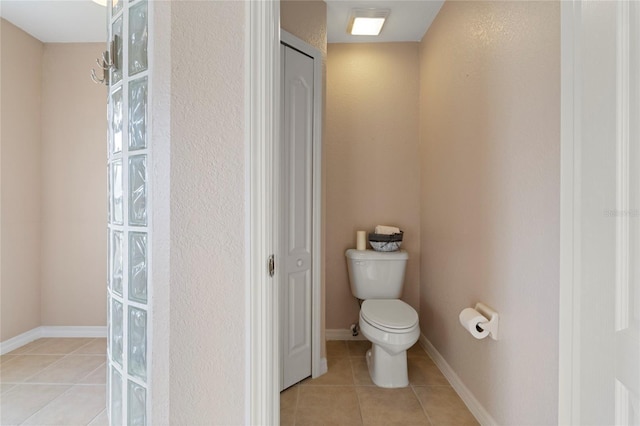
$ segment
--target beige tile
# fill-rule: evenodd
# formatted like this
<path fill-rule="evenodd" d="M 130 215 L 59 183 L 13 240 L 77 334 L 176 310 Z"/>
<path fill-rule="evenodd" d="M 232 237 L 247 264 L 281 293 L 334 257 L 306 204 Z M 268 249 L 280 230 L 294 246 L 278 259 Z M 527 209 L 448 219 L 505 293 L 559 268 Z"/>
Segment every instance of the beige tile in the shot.
<path fill-rule="evenodd" d="M 9 425 L 20 424 L 50 402 L 69 389 L 69 386 L 59 385 L 38 385 L 27 384 L 23 385 L 17 385 L 11 390 L 2 396 L 0 403 L 0 424 L 5 425 Z"/>
<path fill-rule="evenodd" d="M 337 340 L 335 341 L 326 341 L 327 358 L 344 357 L 350 356 L 348 354 L 347 345 L 346 341 Z"/>
<path fill-rule="evenodd" d="M 317 425 L 361 425 L 362 421 L 358 404 L 358 399 L 354 386 L 300 386 L 298 400 L 298 407 L 295 422 L 296 426 Z"/>
<path fill-rule="evenodd" d="M 355 385 L 368 386 L 375 386 L 371 379 L 367 364 L 365 358 L 355 357 L 350 358 L 351 363 L 354 382 Z"/>
<path fill-rule="evenodd" d="M 48 339 L 43 343 L 35 347 L 29 351 L 29 354 L 45 354 L 49 355 L 68 354 L 90 342 L 95 339 L 85 338 L 51 338 L 53 339 Z"/>
<path fill-rule="evenodd" d="M 86 425 L 90 422 L 105 409 L 105 396 L 106 390 L 104 385 L 76 385 L 46 406 L 34 415 L 26 420 L 25 425 Z"/>
<path fill-rule="evenodd" d="M 50 365 L 62 358 L 62 356 L 48 355 L 21 355 L 5 364 L 0 365 L 0 382 L 5 383 L 12 383 L 23 382 L 30 377 L 38 373 Z"/>
<path fill-rule="evenodd" d="M 356 387 L 364 426 L 365 425 L 431 425 L 423 410 L 417 398 L 410 387 L 402 388 L 388 389 L 377 387 Z"/>
<path fill-rule="evenodd" d="M 21 347 L 16 349 L 14 351 L 7 353 L 10 355 L 18 355 L 27 353 L 51 339 L 47 338 L 41 338 L 43 339 L 38 339 L 31 342 Z"/>
<path fill-rule="evenodd" d="M 426 352 L 419 343 L 420 342 L 416 342 L 412 347 L 407 350 L 407 356 L 410 357 L 415 357 L 413 356 L 422 357 L 428 357 L 428 355 Z"/>
<path fill-rule="evenodd" d="M 108 418 L 107 414 L 106 409 L 99 414 L 91 421 L 88 426 L 109 426 Z"/>
<path fill-rule="evenodd" d="M 295 423 L 295 417 L 298 399 L 299 390 L 299 386 L 294 386 L 287 389 L 280 394 L 280 426 L 293 426 Z"/>
<path fill-rule="evenodd" d="M 432 385 L 449 386 L 449 382 L 447 380 L 430 358 L 426 357 L 408 357 L 407 359 L 409 380 L 411 385 Z"/>
<path fill-rule="evenodd" d="M 72 352 L 75 355 L 83 354 L 102 355 L 106 355 L 106 338 L 98 338 L 91 341 Z"/>
<path fill-rule="evenodd" d="M 75 384 L 101 365 L 105 363 L 105 357 L 97 355 L 67 355 L 60 360 L 46 368 L 37 374 L 26 380 L 31 383 L 60 383 Z"/>
<path fill-rule="evenodd" d="M 16 386 L 15 384 L 0 384 L 0 393 L 4 393 Z"/>
<path fill-rule="evenodd" d="M 301 385 L 354 385 L 350 361 L 348 357 L 342 358 L 328 358 L 328 372 L 317 378 L 313 379 L 309 378 L 301 382 Z"/>
<path fill-rule="evenodd" d="M 477 425 L 479 424 L 456 393 L 450 386 L 415 386 L 414 390 L 434 426 L 457 425 L 464 426 Z"/>
<path fill-rule="evenodd" d="M 82 384 L 106 384 L 106 380 L 107 370 L 106 363 L 103 363 L 77 383 Z"/>
<path fill-rule="evenodd" d="M 355 340 L 353 341 L 347 341 L 348 350 L 349 352 L 349 356 L 356 357 L 365 357 L 366 353 L 371 347 L 371 342 L 364 340 Z"/>
<path fill-rule="evenodd" d="M 4 364 L 13 359 L 17 358 L 18 355 L 14 355 L 7 354 L 0 356 L 0 364 Z"/>

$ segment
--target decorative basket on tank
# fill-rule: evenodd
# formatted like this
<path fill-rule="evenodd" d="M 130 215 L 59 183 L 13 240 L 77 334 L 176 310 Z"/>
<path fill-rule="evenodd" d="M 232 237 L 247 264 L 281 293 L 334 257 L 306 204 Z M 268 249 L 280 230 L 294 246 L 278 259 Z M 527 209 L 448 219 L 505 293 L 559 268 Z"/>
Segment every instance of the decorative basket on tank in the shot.
<path fill-rule="evenodd" d="M 386 252 L 391 252 L 399 250 L 402 243 L 403 235 L 403 231 L 400 231 L 400 233 L 390 234 L 392 235 L 383 234 L 369 233 L 368 236 L 369 242 L 371 246 L 375 251 Z"/>

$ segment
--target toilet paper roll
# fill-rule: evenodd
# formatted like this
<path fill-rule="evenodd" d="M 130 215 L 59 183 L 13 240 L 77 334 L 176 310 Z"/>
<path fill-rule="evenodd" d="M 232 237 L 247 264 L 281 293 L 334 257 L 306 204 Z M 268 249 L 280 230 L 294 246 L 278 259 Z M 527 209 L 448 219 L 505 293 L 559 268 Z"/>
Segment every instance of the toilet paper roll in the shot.
<path fill-rule="evenodd" d="M 490 321 L 473 308 L 466 308 L 459 314 L 459 319 L 461 324 L 471 335 L 477 339 L 483 339 L 489 335 L 489 330 L 483 330 L 477 326 L 478 324 Z"/>
<path fill-rule="evenodd" d="M 366 250 L 366 231 L 357 231 L 357 240 L 356 249 L 359 250 Z"/>

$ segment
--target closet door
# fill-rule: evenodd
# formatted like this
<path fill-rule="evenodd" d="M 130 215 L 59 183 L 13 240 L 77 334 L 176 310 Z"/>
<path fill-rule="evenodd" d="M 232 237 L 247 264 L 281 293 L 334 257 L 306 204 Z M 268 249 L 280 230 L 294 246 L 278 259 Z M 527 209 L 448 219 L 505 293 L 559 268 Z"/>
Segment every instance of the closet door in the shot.
<path fill-rule="evenodd" d="M 312 359 L 312 206 L 312 179 L 314 99 L 314 62 L 312 58 L 286 45 L 281 45 L 282 75 L 282 125 L 283 151 L 281 155 L 281 173 L 282 215 L 280 224 L 282 253 L 280 277 L 281 297 L 281 308 L 282 366 L 281 390 L 286 388 L 311 375 Z"/>

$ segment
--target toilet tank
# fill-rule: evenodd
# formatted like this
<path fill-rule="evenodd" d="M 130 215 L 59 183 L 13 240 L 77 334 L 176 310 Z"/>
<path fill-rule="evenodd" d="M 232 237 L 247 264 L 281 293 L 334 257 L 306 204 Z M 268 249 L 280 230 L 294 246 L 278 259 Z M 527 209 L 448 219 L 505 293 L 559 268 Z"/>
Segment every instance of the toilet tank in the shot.
<path fill-rule="evenodd" d="M 360 250 L 350 249 L 346 251 L 349 280 L 352 293 L 357 299 L 396 299 L 401 297 L 402 293 L 406 264 L 409 254 L 403 250 L 392 252 L 379 252 L 371 250 Z"/>

